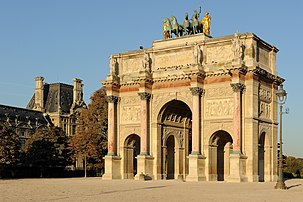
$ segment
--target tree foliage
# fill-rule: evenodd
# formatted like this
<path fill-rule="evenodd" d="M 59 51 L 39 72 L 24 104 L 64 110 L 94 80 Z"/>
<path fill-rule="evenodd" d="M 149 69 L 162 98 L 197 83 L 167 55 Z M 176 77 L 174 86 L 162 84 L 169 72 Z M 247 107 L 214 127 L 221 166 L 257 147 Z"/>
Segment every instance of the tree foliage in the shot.
<path fill-rule="evenodd" d="M 64 132 L 61 128 L 57 127 L 50 127 L 52 128 L 42 130 L 38 130 L 33 134 L 31 138 L 26 141 L 25 145 L 22 150 L 24 155 L 24 163 L 28 165 L 36 166 L 41 167 L 64 167 L 68 165 L 69 159 L 68 140 Z"/>
<path fill-rule="evenodd" d="M 287 156 L 285 160 L 285 163 L 286 165 L 284 169 L 284 172 L 292 173 L 294 176 L 299 177 L 303 172 L 303 160 L 302 158 L 298 158 L 291 156 Z"/>
<path fill-rule="evenodd" d="M 21 145 L 19 140 L 19 136 L 16 133 L 11 127 L 6 124 L 0 123 L 0 165 L 1 167 L 14 165 L 19 161 Z"/>
<path fill-rule="evenodd" d="M 91 97 L 91 103 L 89 104 L 87 109 L 81 109 L 81 110 L 77 118 L 77 125 L 76 134 L 71 138 L 70 146 L 76 157 L 79 157 L 83 159 L 88 159 L 97 167 L 103 167 L 102 161 L 102 157 L 106 154 L 107 150 L 107 111 L 106 92 L 104 88 L 101 88 L 94 93 Z"/>

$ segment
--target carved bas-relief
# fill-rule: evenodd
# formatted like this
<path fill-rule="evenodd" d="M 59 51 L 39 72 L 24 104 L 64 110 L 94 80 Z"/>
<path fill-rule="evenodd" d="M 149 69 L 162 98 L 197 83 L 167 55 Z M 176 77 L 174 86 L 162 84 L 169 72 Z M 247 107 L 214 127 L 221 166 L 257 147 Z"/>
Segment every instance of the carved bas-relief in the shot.
<path fill-rule="evenodd" d="M 233 114 L 233 99 L 221 99 L 219 100 L 208 100 L 206 101 L 205 110 L 205 114 L 206 118 L 232 118 Z"/>

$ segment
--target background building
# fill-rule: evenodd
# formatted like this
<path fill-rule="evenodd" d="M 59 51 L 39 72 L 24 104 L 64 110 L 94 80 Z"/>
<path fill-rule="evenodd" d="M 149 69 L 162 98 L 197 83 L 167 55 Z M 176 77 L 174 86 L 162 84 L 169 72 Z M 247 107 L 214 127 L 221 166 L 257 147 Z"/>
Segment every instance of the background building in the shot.
<path fill-rule="evenodd" d="M 0 121 L 7 123 L 15 129 L 20 138 L 21 144 L 24 144 L 26 139 L 30 138 L 36 129 L 49 127 L 54 125 L 62 128 L 68 136 L 73 135 L 76 129 L 76 114 L 81 108 L 86 106 L 83 100 L 83 87 L 82 80 L 75 78 L 73 79 L 74 85 L 59 83 L 48 84 L 43 82 L 45 78 L 41 77 L 36 77 L 36 86 L 34 95 L 28 104 L 26 108 L 22 108 L 4 105 L 0 105 Z"/>
<path fill-rule="evenodd" d="M 35 92 L 32 98 L 28 104 L 26 108 L 42 112 L 48 115 L 51 121 L 54 125 L 62 128 L 68 136 L 75 134 L 76 128 L 76 113 L 79 108 L 85 107 L 85 104 L 83 100 L 83 87 L 82 80 L 75 78 L 73 79 L 74 85 L 70 85 L 61 83 L 51 83 L 53 84 L 44 83 L 44 77 L 36 77 L 36 85 Z"/>

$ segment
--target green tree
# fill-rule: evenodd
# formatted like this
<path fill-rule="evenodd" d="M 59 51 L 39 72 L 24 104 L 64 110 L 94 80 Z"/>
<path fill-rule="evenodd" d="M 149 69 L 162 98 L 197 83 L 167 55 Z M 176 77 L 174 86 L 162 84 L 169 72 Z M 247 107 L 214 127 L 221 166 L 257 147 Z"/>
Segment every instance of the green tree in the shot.
<path fill-rule="evenodd" d="M 303 170 L 303 159 L 298 158 L 291 156 L 287 156 L 285 160 L 286 167 L 284 169 L 285 172 L 291 173 L 295 176 L 299 177 L 298 174 L 299 176 L 302 172 Z"/>
<path fill-rule="evenodd" d="M 22 150 L 24 155 L 24 163 L 28 165 L 32 165 L 32 166 L 41 168 L 41 175 L 42 171 L 45 167 L 59 167 L 64 168 L 68 165 L 69 161 L 69 157 L 68 140 L 64 132 L 61 128 L 57 127 L 52 127 L 50 128 L 36 131 L 29 140 L 27 140 Z"/>
<path fill-rule="evenodd" d="M 14 166 L 19 162 L 20 158 L 20 153 L 21 145 L 19 139 L 19 137 L 11 127 L 6 124 L 2 123 L 0 123 L 0 172 L 6 167 L 10 167 Z"/>
<path fill-rule="evenodd" d="M 94 168 L 102 168 L 104 165 L 102 159 L 107 152 L 107 111 L 106 92 L 104 88 L 101 88 L 94 93 L 91 97 L 91 103 L 89 104 L 87 109 L 82 109 L 79 114 L 77 118 L 77 127 L 76 134 L 71 138 L 70 146 L 75 155 L 76 158 L 80 158 L 84 160 L 85 178 L 87 175 L 87 162 L 91 162 Z"/>

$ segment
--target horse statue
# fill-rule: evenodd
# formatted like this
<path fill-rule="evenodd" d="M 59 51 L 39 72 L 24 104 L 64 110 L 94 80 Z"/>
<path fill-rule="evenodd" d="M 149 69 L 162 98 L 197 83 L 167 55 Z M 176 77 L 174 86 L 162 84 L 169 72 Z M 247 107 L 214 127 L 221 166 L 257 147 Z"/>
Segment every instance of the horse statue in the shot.
<path fill-rule="evenodd" d="M 193 31 L 192 35 L 193 34 L 202 33 L 203 31 L 201 22 L 199 22 L 199 18 L 201 11 L 201 5 L 200 7 L 199 14 L 196 10 L 195 8 L 194 13 L 191 19 L 192 23 L 192 27 Z"/>
<path fill-rule="evenodd" d="M 179 25 L 175 16 L 171 16 L 170 18 L 171 24 L 172 30 L 171 28 L 171 33 L 175 34 L 176 37 L 182 36 L 183 35 L 182 31 L 183 33 L 183 28 Z"/>
<path fill-rule="evenodd" d="M 185 13 L 185 18 L 183 24 L 183 34 L 184 36 L 189 35 L 192 33 L 192 25 L 189 20 L 188 15 L 188 13 Z"/>
<path fill-rule="evenodd" d="M 168 18 L 164 18 L 163 23 L 163 33 L 164 39 L 172 38 L 172 26 Z"/>

